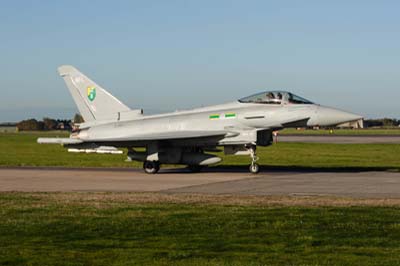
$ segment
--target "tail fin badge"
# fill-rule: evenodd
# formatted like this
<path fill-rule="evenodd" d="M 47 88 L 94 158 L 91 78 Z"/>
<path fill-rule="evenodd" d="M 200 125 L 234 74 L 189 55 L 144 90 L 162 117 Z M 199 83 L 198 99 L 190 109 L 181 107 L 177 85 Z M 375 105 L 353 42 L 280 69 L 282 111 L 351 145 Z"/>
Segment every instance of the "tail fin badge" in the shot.
<path fill-rule="evenodd" d="M 87 96 L 90 101 L 93 101 L 95 99 L 96 95 L 96 88 L 92 86 L 88 86 L 90 87 L 87 87 Z"/>

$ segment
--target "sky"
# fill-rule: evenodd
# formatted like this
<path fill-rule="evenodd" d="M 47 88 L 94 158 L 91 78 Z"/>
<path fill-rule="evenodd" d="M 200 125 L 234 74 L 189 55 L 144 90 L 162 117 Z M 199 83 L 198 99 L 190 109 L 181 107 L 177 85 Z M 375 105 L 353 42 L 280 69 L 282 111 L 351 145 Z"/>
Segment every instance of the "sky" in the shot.
<path fill-rule="evenodd" d="M 44 117 L 71 118 L 77 110 L 62 79 L 57 74 L 57 67 L 64 64 L 72 64 L 131 108 L 143 108 L 146 113 L 156 113 L 203 106 L 227 102 L 261 91 L 278 89 L 287 90 L 320 104 L 339 108 L 363 115 L 367 118 L 391 117 L 400 119 L 400 1 L 307 1 L 227 1 L 221 0 L 183 1 L 87 1 L 77 0 L 61 1 L 45 0 L 39 1 L 16 0 L 0 2 L 0 121 L 16 121 L 32 117 L 40 119 Z"/>

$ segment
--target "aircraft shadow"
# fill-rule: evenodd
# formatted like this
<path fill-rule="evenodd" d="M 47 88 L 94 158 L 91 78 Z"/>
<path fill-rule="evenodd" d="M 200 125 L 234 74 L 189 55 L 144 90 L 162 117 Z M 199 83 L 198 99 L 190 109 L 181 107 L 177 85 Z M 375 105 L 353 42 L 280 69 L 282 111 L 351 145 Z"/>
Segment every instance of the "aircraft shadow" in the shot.
<path fill-rule="evenodd" d="M 347 173 L 345 172 L 354 173 L 358 172 L 379 171 L 385 171 L 400 172 L 400 168 L 391 166 L 369 167 L 345 167 L 347 166 L 339 167 L 317 167 L 295 166 L 284 166 L 264 165 L 260 165 L 260 173 L 283 172 L 313 173 L 331 173 L 338 172 Z M 217 172 L 226 173 L 249 173 L 249 167 L 245 165 L 238 166 L 238 165 L 220 165 L 218 166 L 206 167 L 202 169 L 200 173 L 219 173 Z M 163 169 L 159 174 L 166 173 L 188 173 L 191 171 L 185 167 L 181 168 L 171 168 Z"/>

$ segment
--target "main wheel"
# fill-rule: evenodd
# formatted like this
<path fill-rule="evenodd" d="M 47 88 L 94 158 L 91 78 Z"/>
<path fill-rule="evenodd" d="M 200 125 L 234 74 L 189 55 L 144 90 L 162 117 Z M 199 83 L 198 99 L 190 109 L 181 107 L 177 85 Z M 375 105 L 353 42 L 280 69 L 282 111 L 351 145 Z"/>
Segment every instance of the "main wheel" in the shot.
<path fill-rule="evenodd" d="M 145 172 L 146 173 L 151 174 L 155 174 L 160 170 L 160 166 L 159 162 L 155 161 L 145 161 L 143 164 L 143 168 Z"/>
<path fill-rule="evenodd" d="M 200 172 L 203 168 L 203 166 L 199 165 L 188 165 L 188 168 L 190 171 L 195 173 L 196 172 Z"/>
<path fill-rule="evenodd" d="M 260 169 L 259 165 L 256 163 L 252 163 L 249 168 L 249 169 L 252 174 L 256 174 L 259 173 Z"/>

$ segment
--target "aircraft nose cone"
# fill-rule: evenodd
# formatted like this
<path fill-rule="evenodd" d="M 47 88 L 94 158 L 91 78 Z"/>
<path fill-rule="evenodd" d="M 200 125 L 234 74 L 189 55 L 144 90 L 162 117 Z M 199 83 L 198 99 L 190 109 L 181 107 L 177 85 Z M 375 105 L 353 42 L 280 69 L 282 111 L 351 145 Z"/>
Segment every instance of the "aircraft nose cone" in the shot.
<path fill-rule="evenodd" d="M 324 107 L 320 106 L 317 112 L 318 122 L 319 127 L 320 126 L 332 126 L 337 125 L 348 122 L 356 121 L 362 119 L 363 117 L 359 115 L 352 113 L 332 108 L 326 107 Z"/>

